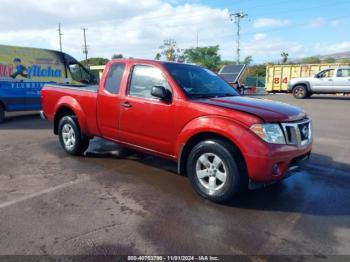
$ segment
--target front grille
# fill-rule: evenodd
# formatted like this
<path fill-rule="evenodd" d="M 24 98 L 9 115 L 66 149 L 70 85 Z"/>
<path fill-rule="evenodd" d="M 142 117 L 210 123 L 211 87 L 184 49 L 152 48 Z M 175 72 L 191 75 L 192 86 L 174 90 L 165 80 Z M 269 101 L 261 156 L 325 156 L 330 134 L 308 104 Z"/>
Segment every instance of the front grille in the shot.
<path fill-rule="evenodd" d="M 298 147 L 303 147 L 311 143 L 312 141 L 312 129 L 311 118 L 310 120 L 309 118 L 304 120 L 296 122 L 284 123 L 281 124 L 285 135 L 286 141 L 286 143 L 290 145 L 294 145 Z"/>

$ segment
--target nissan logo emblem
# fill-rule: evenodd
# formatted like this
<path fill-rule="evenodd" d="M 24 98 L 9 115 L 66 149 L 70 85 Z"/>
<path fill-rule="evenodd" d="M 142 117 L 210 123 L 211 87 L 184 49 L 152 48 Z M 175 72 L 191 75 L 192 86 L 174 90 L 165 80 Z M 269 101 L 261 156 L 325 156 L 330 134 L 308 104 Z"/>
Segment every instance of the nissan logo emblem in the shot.
<path fill-rule="evenodd" d="M 308 138 L 309 134 L 309 130 L 308 126 L 304 126 L 302 129 L 302 133 L 305 138 Z"/>

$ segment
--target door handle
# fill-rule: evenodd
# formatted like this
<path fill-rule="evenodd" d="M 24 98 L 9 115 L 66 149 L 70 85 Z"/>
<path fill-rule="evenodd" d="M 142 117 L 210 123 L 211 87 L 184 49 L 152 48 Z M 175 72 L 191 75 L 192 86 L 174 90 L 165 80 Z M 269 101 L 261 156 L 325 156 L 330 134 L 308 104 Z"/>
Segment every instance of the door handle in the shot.
<path fill-rule="evenodd" d="M 125 102 L 121 104 L 122 107 L 127 108 L 131 108 L 132 106 L 129 102 Z"/>

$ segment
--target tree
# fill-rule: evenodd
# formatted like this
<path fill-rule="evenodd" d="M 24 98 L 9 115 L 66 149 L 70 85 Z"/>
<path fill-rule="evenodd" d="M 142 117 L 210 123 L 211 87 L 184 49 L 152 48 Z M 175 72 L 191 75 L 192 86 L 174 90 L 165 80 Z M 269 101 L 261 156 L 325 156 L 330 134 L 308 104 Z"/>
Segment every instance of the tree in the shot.
<path fill-rule="evenodd" d="M 166 60 L 171 61 L 178 61 L 183 59 L 183 50 L 179 49 L 177 46 L 177 42 L 173 39 L 168 39 L 163 41 L 163 45 L 161 46 L 160 47 L 161 52 L 160 53 L 159 52 L 160 56 L 157 56 L 160 60 L 161 56 L 164 56 Z"/>
<path fill-rule="evenodd" d="M 191 63 L 199 64 L 211 70 L 215 71 L 219 69 L 221 61 L 221 57 L 218 53 L 219 49 L 218 45 L 215 46 L 201 47 L 192 48 L 184 50 L 185 60 Z"/>
<path fill-rule="evenodd" d="M 302 59 L 302 62 L 306 64 L 317 64 L 321 63 L 321 59 L 319 57 L 313 56 L 311 57 L 307 57 Z"/>
<path fill-rule="evenodd" d="M 85 60 L 81 61 L 82 64 L 87 64 L 91 66 L 104 65 L 106 65 L 109 61 L 110 60 L 105 58 L 99 57 L 94 57 L 92 58 L 88 58 L 86 62 Z"/>
<path fill-rule="evenodd" d="M 324 59 L 321 61 L 324 63 L 336 63 L 336 59 L 332 57 L 329 57 Z"/>
<path fill-rule="evenodd" d="M 243 64 L 250 65 L 253 61 L 253 60 L 252 56 L 248 56 L 244 58 L 246 59 L 243 60 Z"/>
<path fill-rule="evenodd" d="M 155 60 L 160 60 L 161 58 L 161 54 L 159 53 L 157 53 L 155 57 Z"/>
<path fill-rule="evenodd" d="M 123 58 L 123 55 L 121 54 L 113 54 L 112 59 L 119 59 Z"/>
<path fill-rule="evenodd" d="M 341 59 L 337 62 L 341 63 L 344 63 L 350 65 L 350 58 L 342 58 L 344 59 Z"/>
<path fill-rule="evenodd" d="M 282 63 L 285 64 L 286 64 L 288 60 L 289 54 L 285 52 L 282 52 L 281 55 L 282 59 Z"/>

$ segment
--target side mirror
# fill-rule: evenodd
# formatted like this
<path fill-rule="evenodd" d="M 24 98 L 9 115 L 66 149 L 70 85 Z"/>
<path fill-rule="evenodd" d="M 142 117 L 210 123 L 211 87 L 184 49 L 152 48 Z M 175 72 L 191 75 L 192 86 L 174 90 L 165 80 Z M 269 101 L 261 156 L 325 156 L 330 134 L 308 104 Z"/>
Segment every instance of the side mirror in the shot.
<path fill-rule="evenodd" d="M 151 90 L 151 95 L 160 99 L 168 103 L 171 101 L 172 97 L 172 96 L 169 90 L 165 89 L 165 87 L 161 86 L 153 86 Z"/>

